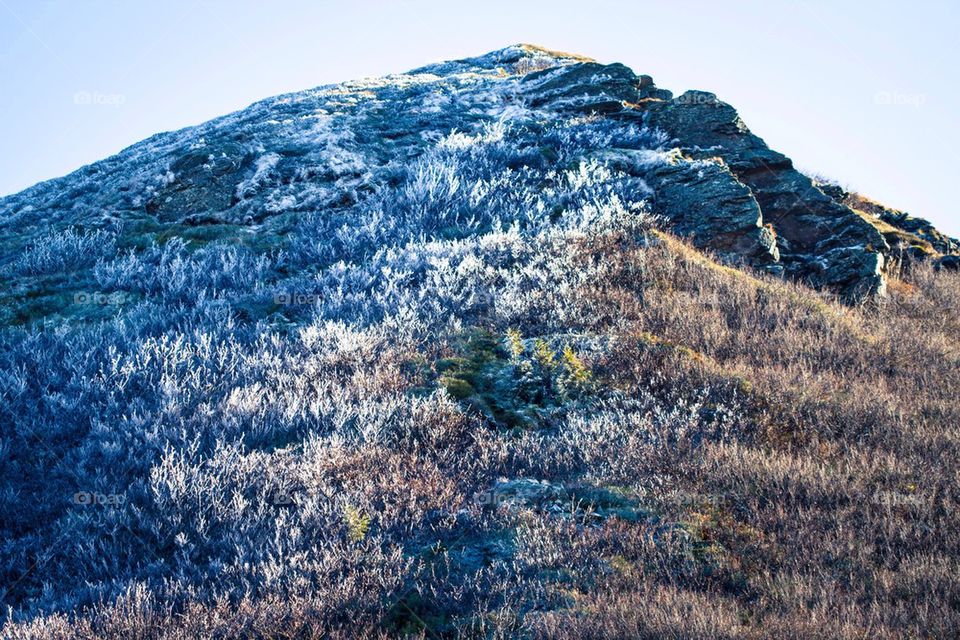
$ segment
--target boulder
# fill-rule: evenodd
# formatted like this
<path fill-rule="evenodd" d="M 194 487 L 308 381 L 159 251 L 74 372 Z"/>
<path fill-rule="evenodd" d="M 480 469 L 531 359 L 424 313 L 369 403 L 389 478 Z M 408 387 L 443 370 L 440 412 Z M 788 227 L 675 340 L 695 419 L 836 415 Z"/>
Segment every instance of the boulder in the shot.
<path fill-rule="evenodd" d="M 655 190 L 654 209 L 670 220 L 675 231 L 690 238 L 696 246 L 710 249 L 729 262 L 746 262 L 754 266 L 767 266 L 779 261 L 779 251 L 773 234 L 763 226 L 761 210 L 751 191 L 735 177 L 722 160 L 708 161 L 679 160 L 668 164 L 656 165 L 644 174 L 645 180 Z"/>
<path fill-rule="evenodd" d="M 178 221 L 197 216 L 208 216 L 212 213 L 228 210 L 235 201 L 235 191 L 247 172 L 253 170 L 253 154 L 247 153 L 241 145 L 227 143 L 183 151 L 170 165 L 168 170 L 169 180 L 145 204 L 146 210 L 164 222 Z"/>

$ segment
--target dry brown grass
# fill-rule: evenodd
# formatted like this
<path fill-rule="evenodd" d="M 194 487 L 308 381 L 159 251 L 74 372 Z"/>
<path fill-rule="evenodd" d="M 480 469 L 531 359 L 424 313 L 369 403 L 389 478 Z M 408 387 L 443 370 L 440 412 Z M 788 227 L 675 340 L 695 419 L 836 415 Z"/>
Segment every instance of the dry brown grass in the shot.
<path fill-rule="evenodd" d="M 549 635 L 564 637 L 867 637 L 948 637 L 960 632 L 960 588 L 955 578 L 960 560 L 958 452 L 960 415 L 956 394 L 960 386 L 960 276 L 917 265 L 891 289 L 890 299 L 859 308 L 845 307 L 813 291 L 718 266 L 673 238 L 661 236 L 658 245 L 644 250 L 624 237 L 608 238 L 584 249 L 584 258 L 609 264 L 609 275 L 601 284 L 588 286 L 577 299 L 595 311 L 596 322 L 589 330 L 619 334 L 624 345 L 603 367 L 615 384 L 629 386 L 659 379 L 665 387 L 712 385 L 722 394 L 746 394 L 754 431 L 738 442 L 707 443 L 686 468 L 676 469 L 674 482 L 692 494 L 714 496 L 713 513 L 687 513 L 709 523 L 710 535 L 719 545 L 722 562 L 742 580 L 740 593 L 692 594 L 683 591 L 624 593 L 603 600 L 608 606 L 599 616 L 547 618 Z"/>

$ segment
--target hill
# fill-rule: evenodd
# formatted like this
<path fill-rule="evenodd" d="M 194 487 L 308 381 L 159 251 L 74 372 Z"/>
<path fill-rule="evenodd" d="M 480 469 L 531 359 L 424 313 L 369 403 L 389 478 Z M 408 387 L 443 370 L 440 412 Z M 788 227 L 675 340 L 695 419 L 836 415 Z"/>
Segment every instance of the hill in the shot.
<path fill-rule="evenodd" d="M 958 558 L 960 332 L 958 244 L 922 220 L 799 173 L 710 92 L 672 94 L 623 66 L 520 44 L 475 58 L 273 98 L 205 124 L 152 137 L 107 159 L 0 201 L 0 462 L 0 565 L 5 637 L 598 637 L 944 638 L 960 632 Z"/>

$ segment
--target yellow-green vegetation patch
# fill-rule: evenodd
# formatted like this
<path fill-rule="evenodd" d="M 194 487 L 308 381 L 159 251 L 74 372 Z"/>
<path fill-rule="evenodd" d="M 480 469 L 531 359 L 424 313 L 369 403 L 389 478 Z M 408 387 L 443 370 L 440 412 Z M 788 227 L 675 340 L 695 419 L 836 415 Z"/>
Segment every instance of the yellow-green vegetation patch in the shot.
<path fill-rule="evenodd" d="M 591 372 L 569 344 L 565 344 L 558 350 L 545 338 L 524 339 L 515 329 L 499 335 L 480 329 L 472 329 L 453 342 L 454 355 L 437 360 L 434 366 L 439 384 L 453 397 L 476 409 L 500 426 L 529 428 L 543 425 L 552 413 L 568 402 L 580 399 L 590 393 L 594 386 Z"/>

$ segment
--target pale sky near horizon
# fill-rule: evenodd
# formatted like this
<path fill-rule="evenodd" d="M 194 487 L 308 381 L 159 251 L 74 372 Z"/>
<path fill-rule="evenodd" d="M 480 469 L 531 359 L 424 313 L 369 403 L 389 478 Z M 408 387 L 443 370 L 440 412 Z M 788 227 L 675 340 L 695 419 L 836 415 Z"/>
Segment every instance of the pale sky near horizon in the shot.
<path fill-rule="evenodd" d="M 736 107 L 750 128 L 806 171 L 823 174 L 894 207 L 928 219 L 953 236 L 960 236 L 960 215 L 956 197 L 960 131 L 955 121 L 960 105 L 960 1 L 753 1 L 731 2 L 488 1 L 465 3 L 443 1 L 173 0 L 138 2 L 118 0 L 0 0 L 0 195 L 12 193 L 110 155 L 155 133 L 197 124 L 269 96 L 362 77 L 404 71 L 430 62 L 476 55 L 522 41 L 584 54 L 605 62 L 620 61 L 678 94 L 692 88 L 712 91 Z"/>

